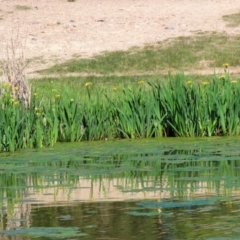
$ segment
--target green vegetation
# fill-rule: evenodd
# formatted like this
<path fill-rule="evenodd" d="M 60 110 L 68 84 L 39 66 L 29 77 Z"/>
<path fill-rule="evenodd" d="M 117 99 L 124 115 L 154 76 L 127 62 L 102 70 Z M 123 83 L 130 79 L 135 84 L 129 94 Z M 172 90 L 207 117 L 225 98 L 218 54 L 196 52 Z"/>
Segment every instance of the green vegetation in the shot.
<path fill-rule="evenodd" d="M 84 93 L 83 89 L 85 89 L 85 85 L 87 82 L 91 82 L 93 88 L 102 88 L 103 86 L 106 88 L 111 89 L 114 87 L 126 87 L 130 85 L 138 85 L 139 81 L 143 80 L 146 82 L 158 82 L 162 81 L 167 80 L 168 76 L 166 75 L 144 75 L 136 76 L 138 75 L 132 76 L 111 76 L 99 76 L 75 77 L 71 76 L 67 77 L 48 77 L 37 79 L 33 79 L 30 81 L 33 87 L 38 89 L 38 92 L 47 96 L 52 96 L 52 89 L 59 89 L 59 91 L 63 91 L 60 89 L 68 89 L 74 94 L 79 94 L 79 92 Z M 212 79 L 212 75 L 207 77 L 210 81 Z M 193 79 L 192 76 L 188 76 L 189 79 Z M 195 79 L 201 79 L 196 77 Z"/>
<path fill-rule="evenodd" d="M 238 27 L 240 24 L 240 13 L 234 13 L 236 14 L 226 15 L 223 16 L 223 20 L 224 20 L 229 23 L 226 25 L 229 27 Z"/>
<path fill-rule="evenodd" d="M 111 139 L 134 138 L 142 138 L 182 136 L 192 137 L 199 136 L 215 136 L 238 135 L 240 131 L 240 104 L 236 101 L 240 96 L 240 87 L 237 78 L 231 78 L 227 71 L 229 65 L 236 66 L 240 64 L 238 45 L 240 36 L 231 37 L 219 34 L 200 33 L 193 37 L 182 37 L 158 43 L 154 46 L 147 45 L 143 48 L 133 48 L 128 51 L 122 51 L 106 53 L 90 59 L 75 59 L 53 67 L 42 72 L 47 74 L 58 73 L 63 77 L 48 77 L 31 81 L 34 90 L 30 92 L 27 84 L 21 86 L 20 82 L 24 82 L 24 73 L 21 81 L 13 82 L 14 78 L 19 80 L 19 76 L 11 79 L 11 74 L 4 79 L 10 79 L 8 84 L 2 86 L 0 94 L 0 151 L 13 151 L 24 148 L 52 146 L 57 142 L 72 142 Z M 163 69 L 192 69 L 200 68 L 202 63 L 214 67 L 222 67 L 222 62 L 229 62 L 224 67 L 224 74 L 220 79 L 217 74 L 209 75 L 188 75 L 180 74 L 172 75 L 170 70 L 165 75 L 159 74 Z M 83 76 L 64 76 L 65 73 L 81 74 Z M 13 69 L 13 73 L 19 74 L 20 69 Z"/>
<path fill-rule="evenodd" d="M 168 80 L 170 74 L 175 75 L 169 71 L 169 74 L 154 74 L 146 75 L 148 74 L 132 75 L 126 75 L 96 76 L 92 75 L 88 76 L 72 76 L 50 77 L 46 77 L 35 79 L 31 79 L 30 82 L 33 88 L 37 88 L 39 93 L 43 94 L 45 96 L 52 96 L 52 89 L 64 89 L 66 88 L 74 94 L 77 94 L 82 91 L 85 87 L 85 83 L 91 82 L 93 86 L 97 88 L 104 86 L 110 89 L 114 87 L 126 87 L 129 85 L 138 85 L 138 82 L 143 80 L 145 82 L 154 83 L 159 82 L 164 82 Z M 200 74 L 184 74 L 185 81 L 192 80 L 195 82 L 210 81 L 217 75 L 220 77 L 222 75 L 222 71 L 221 74 L 208 74 L 204 75 Z M 229 78 L 236 80 L 240 80 L 240 74 L 229 74 Z"/>
<path fill-rule="evenodd" d="M 165 137 L 172 136 L 185 136 L 189 137 L 200 136 L 239 135 L 240 131 L 240 104 L 237 100 L 240 96 L 240 86 L 237 80 L 230 80 L 226 70 L 224 75 L 220 77 L 214 75 L 212 81 L 193 82 L 181 74 L 173 75 L 169 74 L 165 81 L 147 83 L 142 80 L 137 83 L 125 85 L 119 85 L 114 87 L 101 84 L 95 85 L 91 82 L 86 82 L 84 87 L 73 92 L 66 88 L 53 88 L 46 96 L 37 90 L 31 94 L 30 106 L 26 108 L 24 104 L 14 98 L 12 94 L 17 93 L 18 88 L 11 90 L 8 84 L 3 85 L 1 91 L 2 98 L 0 104 L 0 151 L 14 151 L 21 148 L 32 147 L 41 148 L 45 146 L 52 146 L 57 142 L 70 142 L 108 139 Z"/>
<path fill-rule="evenodd" d="M 124 74 L 122 75 L 147 74 L 151 74 L 155 75 L 164 70 L 168 69 L 183 70 L 197 69 L 209 67 L 221 67 L 223 62 L 227 62 L 232 66 L 236 66 L 240 65 L 240 58 L 239 60 L 240 51 L 239 47 L 240 36 L 229 36 L 224 34 L 204 33 L 200 33 L 192 37 L 181 37 L 160 42 L 154 46 L 150 45 L 147 45 L 143 48 L 134 47 L 127 51 L 122 51 L 110 52 L 87 59 L 74 59 L 62 64 L 58 64 L 48 69 L 39 72 L 39 73 L 50 74 L 59 74 L 76 73 L 113 75 Z"/>

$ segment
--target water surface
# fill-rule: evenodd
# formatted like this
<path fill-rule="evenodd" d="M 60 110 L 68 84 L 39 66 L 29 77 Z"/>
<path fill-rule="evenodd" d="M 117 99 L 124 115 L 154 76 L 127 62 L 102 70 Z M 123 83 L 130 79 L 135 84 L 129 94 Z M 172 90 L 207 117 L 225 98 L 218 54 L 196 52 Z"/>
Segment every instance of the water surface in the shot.
<path fill-rule="evenodd" d="M 240 239 L 239 213 L 240 161 L 239 138 L 204 138 L 198 139 L 172 138 L 166 139 L 137 140 L 133 141 L 93 142 L 68 144 L 59 144 L 52 148 L 40 150 L 26 150 L 12 154 L 6 153 L 0 155 L 0 217 L 1 239 L 67 239 L 236 239 Z"/>

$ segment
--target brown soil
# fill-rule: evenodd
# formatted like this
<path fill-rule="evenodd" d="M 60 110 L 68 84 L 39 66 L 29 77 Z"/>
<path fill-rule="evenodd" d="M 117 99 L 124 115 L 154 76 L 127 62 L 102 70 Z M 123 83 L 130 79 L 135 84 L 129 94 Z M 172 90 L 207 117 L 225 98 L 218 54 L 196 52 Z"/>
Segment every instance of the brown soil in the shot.
<path fill-rule="evenodd" d="M 4 44 L 12 38 L 17 38 L 25 45 L 24 52 L 26 58 L 32 60 L 29 66 L 28 72 L 46 67 L 58 62 L 62 62 L 75 56 L 86 57 L 106 51 L 121 50 L 125 50 L 132 46 L 141 46 L 147 43 L 154 43 L 162 40 L 179 36 L 188 36 L 193 34 L 197 31 L 204 31 L 225 32 L 231 35 L 240 34 L 240 27 L 232 28 L 226 27 L 227 23 L 223 21 L 222 16 L 238 12 L 240 11 L 240 0 L 169 0 L 165 1 L 157 0 L 78 0 L 71 2 L 64 0 L 0 0 L 0 38 Z"/>

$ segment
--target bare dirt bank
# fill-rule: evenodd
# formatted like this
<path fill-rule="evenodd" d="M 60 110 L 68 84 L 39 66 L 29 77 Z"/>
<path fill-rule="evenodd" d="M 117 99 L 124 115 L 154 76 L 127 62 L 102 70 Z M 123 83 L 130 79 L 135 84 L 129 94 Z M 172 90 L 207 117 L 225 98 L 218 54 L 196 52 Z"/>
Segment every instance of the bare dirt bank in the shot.
<path fill-rule="evenodd" d="M 197 31 L 206 31 L 225 32 L 231 35 L 240 34 L 240 28 L 228 28 L 223 20 L 222 16 L 240 11 L 240 0 L 170 0 L 166 1 L 156 0 L 90 0 L 77 0 L 73 3 L 66 0 L 0 0 L 0 37 L 3 43 L 16 36 L 21 40 L 25 47 L 24 51 L 26 59 L 32 59 L 29 70 L 30 71 L 43 68 L 57 62 L 62 62 L 77 55 L 84 57 L 99 53 L 104 51 L 123 50 L 127 49 L 132 46 L 140 46 L 146 43 L 152 43 L 166 39 L 181 36 L 188 36 Z"/>

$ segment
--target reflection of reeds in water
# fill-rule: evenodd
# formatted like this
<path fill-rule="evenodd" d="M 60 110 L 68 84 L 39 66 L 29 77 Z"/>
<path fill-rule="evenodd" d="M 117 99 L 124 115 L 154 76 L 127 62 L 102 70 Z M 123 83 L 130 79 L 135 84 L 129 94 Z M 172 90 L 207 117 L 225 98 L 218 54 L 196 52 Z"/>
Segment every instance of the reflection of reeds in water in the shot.
<path fill-rule="evenodd" d="M 57 146 L 53 149 L 37 150 L 29 150 L 23 153 L 1 155 L 0 167 L 1 171 L 0 182 L 0 198 L 3 211 L 0 211 L 2 228 L 12 229 L 17 226 L 28 227 L 31 210 L 33 211 L 34 203 L 41 204 L 48 208 L 47 212 L 55 211 L 53 206 L 72 204 L 82 200 L 87 204 L 94 202 L 94 207 L 103 200 L 108 202 L 109 206 L 113 206 L 117 201 L 150 199 L 154 202 L 171 201 L 175 202 L 201 198 L 211 198 L 226 200 L 225 196 L 238 198 L 240 189 L 239 166 L 239 144 L 237 139 L 218 138 L 212 139 L 204 139 L 199 140 L 193 139 L 185 142 L 178 139 L 170 139 L 167 143 L 161 140 L 133 141 L 106 142 L 89 144 L 83 143 Z M 24 222 L 17 221 L 19 217 L 28 220 Z M 73 209 L 77 211 L 82 207 L 78 207 Z M 111 224 L 111 216 L 108 220 Z M 11 221 L 14 217 L 16 221 Z"/>
<path fill-rule="evenodd" d="M 20 173 L 12 174 L 6 173 L 2 174 L 0 183 L 3 194 L 0 199 L 7 199 L 1 204 L 9 206 L 7 212 L 13 213 L 16 201 L 27 199 L 46 203 L 77 200 L 82 201 L 97 201 L 102 199 L 119 200 L 126 198 L 139 199 L 144 198 L 167 199 L 176 199 L 181 200 L 199 196 L 204 197 L 212 195 L 219 196 L 229 196 L 237 194 L 240 186 L 238 169 L 239 165 L 238 161 L 229 161 L 225 160 L 217 161 L 208 161 L 204 158 L 202 161 L 176 160 L 169 160 L 170 164 L 165 160 L 158 159 L 154 161 L 145 160 L 127 160 L 112 164 L 104 162 L 94 161 L 85 168 L 81 163 L 68 161 L 54 164 L 53 171 L 46 169 L 51 169 L 52 163 L 40 163 L 34 164 L 34 168 L 30 167 L 31 171 L 35 168 L 43 170 L 35 173 Z"/>

